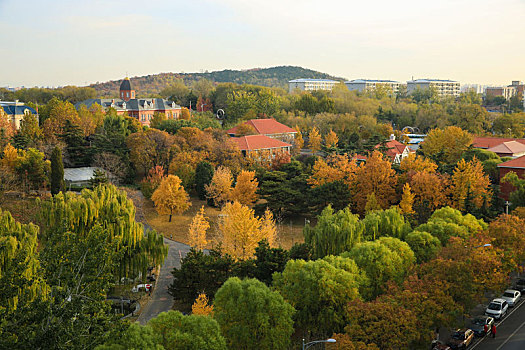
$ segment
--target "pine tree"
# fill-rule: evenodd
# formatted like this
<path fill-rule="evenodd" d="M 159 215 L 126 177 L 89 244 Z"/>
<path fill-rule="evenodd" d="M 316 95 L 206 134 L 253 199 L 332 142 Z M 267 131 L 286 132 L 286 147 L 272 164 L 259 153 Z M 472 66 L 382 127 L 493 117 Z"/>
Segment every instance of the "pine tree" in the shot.
<path fill-rule="evenodd" d="M 195 188 L 200 200 L 206 200 L 206 191 L 205 186 L 209 185 L 212 180 L 214 173 L 214 168 L 210 163 L 206 161 L 201 161 L 203 162 L 198 163 L 195 171 Z"/>
<path fill-rule="evenodd" d="M 55 147 L 52 153 L 51 158 L 51 193 L 53 196 L 64 190 L 64 172 L 62 158 L 62 154 L 60 148 Z"/>
<path fill-rule="evenodd" d="M 108 179 L 107 175 L 103 170 L 99 169 L 95 169 L 92 177 L 89 181 L 90 187 L 94 188 L 100 185 L 103 185 L 108 183 Z"/>

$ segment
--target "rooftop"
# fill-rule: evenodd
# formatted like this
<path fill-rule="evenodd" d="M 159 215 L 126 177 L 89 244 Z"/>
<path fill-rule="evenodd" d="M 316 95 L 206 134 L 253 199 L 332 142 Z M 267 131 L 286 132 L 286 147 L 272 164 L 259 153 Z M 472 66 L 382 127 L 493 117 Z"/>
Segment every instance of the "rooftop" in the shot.
<path fill-rule="evenodd" d="M 478 148 L 484 148 L 486 149 L 491 148 L 509 141 L 516 141 L 520 143 L 525 144 L 525 139 L 513 138 L 507 138 L 487 137 L 475 137 L 473 141 L 473 147 Z"/>
<path fill-rule="evenodd" d="M 287 147 L 291 147 L 293 145 L 262 135 L 247 135 L 249 136 L 235 137 L 231 139 L 236 143 L 240 150 L 256 150 L 271 149 Z"/>
<path fill-rule="evenodd" d="M 498 164 L 497 167 L 500 168 L 514 168 L 525 169 L 525 156 L 522 156 L 517 158 Z"/>
<path fill-rule="evenodd" d="M 399 83 L 398 81 L 388 80 L 383 80 L 365 79 L 356 79 L 349 81 L 345 81 L 345 85 L 347 83 Z"/>
<path fill-rule="evenodd" d="M 64 168 L 64 180 L 71 182 L 87 181 L 91 179 L 93 176 L 94 172 L 96 169 L 103 170 L 103 169 L 95 167 L 82 167 L 78 168 Z"/>
<path fill-rule="evenodd" d="M 525 144 L 519 142 L 512 140 L 514 141 L 510 141 L 504 142 L 500 144 L 490 148 L 487 150 L 496 153 L 508 153 L 512 154 L 521 153 L 525 152 Z"/>
<path fill-rule="evenodd" d="M 337 83 L 338 81 L 327 79 L 317 79 L 299 78 L 301 79 L 290 80 L 289 83 L 306 82 L 330 82 Z"/>
<path fill-rule="evenodd" d="M 297 131 L 283 124 L 278 122 L 272 118 L 268 118 L 266 119 L 251 119 L 242 124 L 244 124 L 252 126 L 258 134 L 268 135 L 269 134 L 295 133 L 297 133 Z M 226 131 L 229 134 L 234 134 L 235 136 L 237 130 L 238 126 L 237 126 Z"/>
<path fill-rule="evenodd" d="M 416 79 L 414 80 L 409 80 L 408 83 L 422 83 L 439 82 L 455 83 L 459 83 L 458 82 L 453 80 L 449 80 L 445 79 L 446 80 L 438 79 Z"/>
<path fill-rule="evenodd" d="M 132 90 L 130 82 L 130 80 L 127 76 L 124 80 L 123 79 L 120 86 L 120 90 L 125 90 L 123 91 Z"/>

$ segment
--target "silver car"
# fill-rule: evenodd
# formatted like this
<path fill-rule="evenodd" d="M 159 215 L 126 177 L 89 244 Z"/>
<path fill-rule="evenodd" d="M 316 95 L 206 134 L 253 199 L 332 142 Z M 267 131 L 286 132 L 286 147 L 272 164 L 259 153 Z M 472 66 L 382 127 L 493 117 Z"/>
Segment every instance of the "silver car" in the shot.
<path fill-rule="evenodd" d="M 492 301 L 487 308 L 485 312 L 485 315 L 490 316 L 498 320 L 504 317 L 506 314 L 508 310 L 508 304 L 506 300 L 499 298 L 493 300 Z"/>
<path fill-rule="evenodd" d="M 521 292 L 516 290 L 506 290 L 500 298 L 506 300 L 510 308 L 516 305 L 519 301 L 521 297 Z"/>

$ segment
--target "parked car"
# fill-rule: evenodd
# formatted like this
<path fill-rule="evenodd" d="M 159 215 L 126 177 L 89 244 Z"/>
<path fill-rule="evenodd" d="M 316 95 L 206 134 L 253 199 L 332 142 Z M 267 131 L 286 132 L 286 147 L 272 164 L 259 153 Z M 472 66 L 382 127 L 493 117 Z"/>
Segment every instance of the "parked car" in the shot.
<path fill-rule="evenodd" d="M 516 290 L 511 290 L 509 289 L 504 292 L 501 298 L 502 299 L 506 300 L 510 308 L 514 306 L 518 303 L 521 298 L 521 292 Z"/>
<path fill-rule="evenodd" d="M 453 333 L 451 338 L 448 342 L 447 344 L 453 349 L 466 349 L 472 342 L 474 338 L 474 332 L 470 329 L 458 329 Z"/>
<path fill-rule="evenodd" d="M 443 343 L 444 342 L 438 340 L 434 340 L 431 345 L 431 350 L 451 350 L 451 348 L 447 345 Z"/>
<path fill-rule="evenodd" d="M 487 327 L 486 329 L 490 332 L 491 327 L 494 323 L 494 318 L 489 316 L 479 316 L 474 318 L 471 321 L 470 329 L 472 329 L 476 337 L 477 336 L 484 336 L 487 332 L 485 332 L 485 324 Z"/>
<path fill-rule="evenodd" d="M 485 315 L 490 316 L 498 320 L 504 317 L 506 314 L 508 310 L 508 304 L 506 300 L 500 298 L 496 298 L 490 303 L 485 312 Z"/>
<path fill-rule="evenodd" d="M 515 284 L 515 289 L 523 293 L 524 291 L 525 293 L 525 279 L 518 279 Z"/>

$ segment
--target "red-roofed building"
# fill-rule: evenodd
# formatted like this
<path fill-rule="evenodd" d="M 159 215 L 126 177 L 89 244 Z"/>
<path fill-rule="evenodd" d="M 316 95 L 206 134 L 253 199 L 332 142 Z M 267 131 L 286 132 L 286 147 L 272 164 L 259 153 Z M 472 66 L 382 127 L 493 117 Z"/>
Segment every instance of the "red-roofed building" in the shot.
<path fill-rule="evenodd" d="M 477 148 L 488 149 L 499 145 L 505 143 L 503 142 L 515 141 L 520 143 L 525 144 L 525 139 L 513 138 L 507 138 L 487 137 L 475 137 L 473 141 L 473 147 Z"/>
<path fill-rule="evenodd" d="M 522 157 L 517 158 L 498 164 L 497 166 L 499 170 L 500 180 L 509 172 L 515 172 L 519 178 L 525 178 L 525 156 L 520 156 Z M 503 199 L 508 200 L 509 198 L 509 194 L 516 189 L 510 184 L 501 182 L 500 186 L 501 196 Z"/>
<path fill-rule="evenodd" d="M 513 158 L 519 157 L 525 155 L 525 144 L 515 141 L 508 141 L 493 147 L 492 147 L 487 150 L 495 153 L 501 157 L 515 157 Z"/>
<path fill-rule="evenodd" d="M 398 164 L 402 161 L 401 160 L 409 155 L 410 151 L 409 147 L 396 140 L 392 138 L 387 143 L 386 141 L 385 147 L 389 149 L 384 153 L 391 158 L 393 163 Z M 375 148 L 377 149 L 381 147 L 381 145 L 376 145 Z"/>
<path fill-rule="evenodd" d="M 278 122 L 275 119 L 269 118 L 267 119 L 252 119 L 245 122 L 244 125 L 248 125 L 252 127 L 258 135 L 262 135 L 285 142 L 293 143 L 296 135 L 297 131 L 283 124 Z M 236 126 L 226 131 L 231 136 L 237 136 L 237 130 L 239 126 Z"/>
<path fill-rule="evenodd" d="M 249 156 L 261 155 L 263 151 L 267 151 L 269 156 L 272 158 L 279 152 L 285 152 L 290 153 L 292 146 L 291 144 L 283 142 L 277 139 L 271 138 L 264 135 L 246 135 L 248 136 L 236 137 L 231 139 L 236 143 L 238 147 L 245 156 L 251 155 Z"/>

